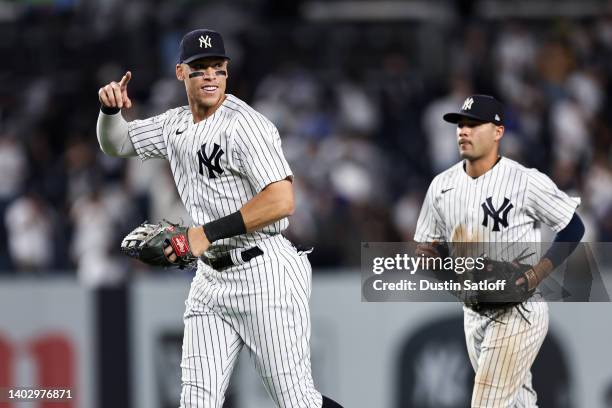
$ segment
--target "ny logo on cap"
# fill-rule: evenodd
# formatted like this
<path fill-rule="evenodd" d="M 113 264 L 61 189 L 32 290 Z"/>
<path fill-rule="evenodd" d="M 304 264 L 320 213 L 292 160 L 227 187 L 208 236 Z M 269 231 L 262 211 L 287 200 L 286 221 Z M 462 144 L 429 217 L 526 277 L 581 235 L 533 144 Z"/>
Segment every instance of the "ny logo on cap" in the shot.
<path fill-rule="evenodd" d="M 199 47 L 202 48 L 202 47 L 207 48 L 212 48 L 211 39 L 207 34 L 206 37 L 202 36 L 199 37 Z"/>
<path fill-rule="evenodd" d="M 464 102 L 464 103 L 461 109 L 464 111 L 469 110 L 470 110 L 474 101 L 472 97 L 468 97 Z"/>

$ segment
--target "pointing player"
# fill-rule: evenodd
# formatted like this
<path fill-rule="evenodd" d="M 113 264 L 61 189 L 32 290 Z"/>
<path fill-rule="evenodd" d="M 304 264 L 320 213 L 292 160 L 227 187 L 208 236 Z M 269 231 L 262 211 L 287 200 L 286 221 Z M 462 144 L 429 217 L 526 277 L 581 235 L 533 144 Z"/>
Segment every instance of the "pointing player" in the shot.
<path fill-rule="evenodd" d="M 499 145 L 504 133 L 502 104 L 494 98 L 486 95 L 474 95 L 467 98 L 459 112 L 444 114 L 444 120 L 457 124 L 457 139 L 460 155 L 463 160 L 435 177 L 429 186 L 416 227 L 417 254 L 432 257 L 441 256 L 436 243 L 461 241 L 468 237 L 478 237 L 477 241 L 503 243 L 529 243 L 540 242 L 540 222 L 549 225 L 557 234 L 550 249 L 524 276 L 513 283 L 533 289 L 572 252 L 584 234 L 584 226 L 575 211 L 581 200 L 565 194 L 545 175 L 534 169 L 529 169 L 510 159 L 499 156 Z M 471 407 L 536 407 L 537 396 L 532 386 L 530 370 L 547 332 L 549 319 L 547 304 L 537 292 L 531 298 L 519 305 L 499 307 L 493 304 L 473 309 L 464 304 L 464 327 L 469 357 L 476 374 L 471 402 Z M 458 229 L 464 232 L 457 237 Z M 571 242 L 562 245 L 558 242 Z"/>
<path fill-rule="evenodd" d="M 278 132 L 272 123 L 237 97 L 225 93 L 229 59 L 226 55 L 221 35 L 214 31 L 201 29 L 187 33 L 181 41 L 179 62 L 176 66 L 176 78 L 184 83 L 189 104 L 143 120 L 125 121 L 119 111 L 132 105 L 126 90 L 132 73 L 127 72 L 119 83 L 111 82 L 99 90 L 99 98 L 102 105 L 97 127 L 98 139 L 102 150 L 107 154 L 120 157 L 161 158 L 168 160 L 182 201 L 197 225 L 187 230 L 188 240 L 178 247 L 168 246 L 166 254 L 172 261 L 185 246 L 200 260 L 186 304 L 183 346 L 181 407 L 221 407 L 231 374 L 240 351 L 246 346 L 267 390 L 278 407 L 340 407 L 337 403 L 321 395 L 314 387 L 310 359 L 310 316 L 308 303 L 311 290 L 311 267 L 305 253 L 299 251 L 280 233 L 288 227 L 287 217 L 294 211 L 293 175 L 284 157 Z"/>

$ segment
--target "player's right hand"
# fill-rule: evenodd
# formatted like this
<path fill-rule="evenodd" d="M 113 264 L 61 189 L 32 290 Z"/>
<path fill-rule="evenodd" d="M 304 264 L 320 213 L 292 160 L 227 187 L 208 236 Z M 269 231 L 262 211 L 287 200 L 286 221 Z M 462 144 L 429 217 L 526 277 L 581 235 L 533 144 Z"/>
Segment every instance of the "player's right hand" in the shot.
<path fill-rule="evenodd" d="M 99 89 L 98 93 L 100 102 L 105 106 L 111 108 L 131 108 L 132 104 L 127 92 L 127 85 L 131 78 L 131 72 L 127 71 L 120 81 L 119 83 L 113 81 Z"/>

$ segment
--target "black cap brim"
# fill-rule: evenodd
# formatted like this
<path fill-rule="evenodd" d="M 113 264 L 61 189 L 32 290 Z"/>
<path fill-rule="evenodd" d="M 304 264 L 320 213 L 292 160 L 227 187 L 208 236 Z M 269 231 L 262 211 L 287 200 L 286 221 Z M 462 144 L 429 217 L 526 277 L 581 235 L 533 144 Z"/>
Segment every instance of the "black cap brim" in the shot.
<path fill-rule="evenodd" d="M 484 123 L 493 123 L 497 125 L 501 125 L 501 122 L 492 121 L 487 119 L 484 119 L 475 115 L 464 113 L 460 113 L 454 112 L 452 113 L 448 113 L 443 116 L 444 120 L 450 123 L 456 124 L 463 118 L 467 118 L 475 120 Z"/>
<path fill-rule="evenodd" d="M 227 56 L 222 54 L 212 54 L 205 53 L 201 54 L 198 54 L 190 57 L 180 62 L 187 64 L 196 60 L 204 58 L 222 58 L 227 60 L 231 60 L 232 59 Z"/>

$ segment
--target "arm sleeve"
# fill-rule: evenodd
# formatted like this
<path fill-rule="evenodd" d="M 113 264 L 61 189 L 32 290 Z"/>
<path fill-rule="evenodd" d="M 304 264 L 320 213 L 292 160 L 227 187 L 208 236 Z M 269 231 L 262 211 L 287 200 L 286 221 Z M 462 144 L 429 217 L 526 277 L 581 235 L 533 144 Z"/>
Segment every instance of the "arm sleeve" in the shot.
<path fill-rule="evenodd" d="M 583 237 L 585 230 L 584 225 L 578 214 L 574 213 L 568 225 L 557 233 L 553 242 L 544 257 L 549 259 L 555 267 L 559 266 L 574 250 Z"/>
<path fill-rule="evenodd" d="M 170 110 L 165 113 L 141 120 L 135 120 L 128 123 L 128 133 L 131 141 L 138 156 L 143 160 L 151 158 L 167 158 L 167 145 L 165 135 L 167 121 Z"/>
<path fill-rule="evenodd" d="M 417 242 L 428 242 L 430 243 L 434 241 L 442 242 L 446 241 L 444 223 L 437 210 L 435 207 L 433 195 L 435 179 L 430 185 L 423 203 L 417 223 L 414 239 Z"/>
<path fill-rule="evenodd" d="M 106 114 L 100 111 L 96 128 L 98 141 L 101 149 L 107 155 L 119 157 L 129 157 L 136 156 L 136 152 L 128 134 L 128 124 L 120 113 L 110 114 Z"/>
<path fill-rule="evenodd" d="M 580 204 L 580 198 L 568 196 L 565 192 L 561 191 L 549 177 L 537 171 L 533 171 L 529 176 L 528 181 L 528 187 L 526 197 L 526 210 L 529 215 L 535 219 L 542 222 L 552 228 L 554 232 L 559 232 L 569 223 L 573 216 L 576 209 Z"/>
<path fill-rule="evenodd" d="M 293 177 L 290 167 L 283 154 L 279 133 L 275 126 L 262 116 L 249 115 L 238 118 L 234 130 L 234 147 L 237 159 L 236 163 L 238 167 L 245 175 L 258 193 L 271 183 Z"/>

